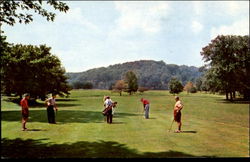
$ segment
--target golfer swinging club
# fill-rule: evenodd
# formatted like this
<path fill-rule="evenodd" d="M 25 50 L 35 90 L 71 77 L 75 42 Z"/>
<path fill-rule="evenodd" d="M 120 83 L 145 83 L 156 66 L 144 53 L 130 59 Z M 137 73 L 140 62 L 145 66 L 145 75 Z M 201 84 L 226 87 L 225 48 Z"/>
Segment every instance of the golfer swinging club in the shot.
<path fill-rule="evenodd" d="M 183 105 L 180 100 L 178 96 L 175 96 L 176 104 L 175 102 L 174 111 L 174 122 L 175 120 L 178 124 L 178 130 L 175 131 L 175 133 L 180 133 L 181 131 L 181 124 L 182 126 L 181 119 L 181 111 L 183 107 Z"/>

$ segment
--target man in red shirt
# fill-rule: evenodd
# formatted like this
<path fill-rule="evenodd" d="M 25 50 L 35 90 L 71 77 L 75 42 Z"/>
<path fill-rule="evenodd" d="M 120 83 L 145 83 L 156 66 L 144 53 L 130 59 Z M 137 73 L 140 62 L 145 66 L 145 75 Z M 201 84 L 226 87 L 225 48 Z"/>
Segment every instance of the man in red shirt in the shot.
<path fill-rule="evenodd" d="M 145 115 L 145 119 L 149 119 L 149 103 L 150 105 L 149 101 L 143 98 L 141 98 L 141 102 L 143 103 Z"/>
<path fill-rule="evenodd" d="M 23 131 L 27 130 L 27 128 L 25 126 L 28 120 L 29 114 L 29 110 L 28 101 L 30 97 L 30 96 L 29 94 L 25 94 L 24 97 L 20 102 L 21 107 L 22 109 L 21 108 L 22 118 L 22 126 L 23 130 L 22 128 Z"/>

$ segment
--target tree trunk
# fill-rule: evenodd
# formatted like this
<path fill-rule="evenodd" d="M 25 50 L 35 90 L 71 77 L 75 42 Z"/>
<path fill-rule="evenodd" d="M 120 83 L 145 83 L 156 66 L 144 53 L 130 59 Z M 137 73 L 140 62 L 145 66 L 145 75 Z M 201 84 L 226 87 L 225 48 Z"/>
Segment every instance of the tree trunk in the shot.
<path fill-rule="evenodd" d="M 226 89 L 226 100 L 228 100 L 228 91 Z"/>
<path fill-rule="evenodd" d="M 122 94 L 122 92 L 120 92 L 120 97 Z"/>

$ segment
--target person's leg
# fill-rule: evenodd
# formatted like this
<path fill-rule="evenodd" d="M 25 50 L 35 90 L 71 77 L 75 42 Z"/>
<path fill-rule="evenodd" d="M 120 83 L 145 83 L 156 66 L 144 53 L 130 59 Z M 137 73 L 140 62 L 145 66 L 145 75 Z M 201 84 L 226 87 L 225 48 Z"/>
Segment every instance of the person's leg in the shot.
<path fill-rule="evenodd" d="M 178 130 L 181 131 L 182 122 L 180 121 L 178 124 Z"/>
<path fill-rule="evenodd" d="M 22 118 L 22 130 L 26 130 L 27 128 L 26 129 L 26 124 L 27 120 L 24 118 Z"/>
<path fill-rule="evenodd" d="M 49 123 L 53 123 L 54 122 L 53 115 L 54 117 L 54 112 L 53 107 L 49 106 L 47 109 L 48 121 Z"/>
<path fill-rule="evenodd" d="M 51 110 L 51 120 L 53 124 L 57 123 L 55 121 L 55 115 L 54 106 Z"/>
<path fill-rule="evenodd" d="M 109 114 L 107 114 L 107 123 L 109 123 Z"/>
<path fill-rule="evenodd" d="M 148 119 L 149 117 L 149 105 L 146 105 L 145 108 L 145 118 Z"/>
<path fill-rule="evenodd" d="M 51 123 L 50 110 L 49 106 L 47 109 L 47 113 L 48 123 Z"/>
<path fill-rule="evenodd" d="M 112 121 L 113 115 L 111 113 L 110 118 L 110 123 L 112 123 Z"/>

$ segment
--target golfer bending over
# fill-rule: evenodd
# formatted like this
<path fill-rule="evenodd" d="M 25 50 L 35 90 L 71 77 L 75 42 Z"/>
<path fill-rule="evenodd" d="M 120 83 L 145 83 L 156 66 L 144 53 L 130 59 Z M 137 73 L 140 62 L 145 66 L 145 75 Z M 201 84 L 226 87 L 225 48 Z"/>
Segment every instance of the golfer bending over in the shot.
<path fill-rule="evenodd" d="M 181 131 L 181 124 L 182 126 L 181 119 L 181 111 L 183 107 L 183 105 L 180 100 L 178 96 L 175 97 L 176 102 L 174 108 L 174 121 L 178 123 L 178 130 L 175 131 L 176 133 L 180 133 Z"/>
<path fill-rule="evenodd" d="M 141 98 L 141 102 L 143 103 L 145 115 L 145 119 L 149 119 L 149 103 L 150 105 L 149 101 L 143 98 Z"/>

